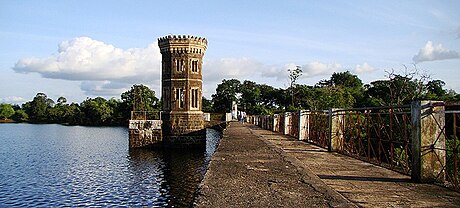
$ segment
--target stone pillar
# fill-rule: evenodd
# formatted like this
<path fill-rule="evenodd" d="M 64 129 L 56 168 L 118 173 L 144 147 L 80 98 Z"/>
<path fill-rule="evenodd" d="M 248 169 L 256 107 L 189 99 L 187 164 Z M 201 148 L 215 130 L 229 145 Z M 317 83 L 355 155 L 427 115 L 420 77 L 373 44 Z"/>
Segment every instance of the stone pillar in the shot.
<path fill-rule="evenodd" d="M 287 135 L 291 132 L 289 132 L 290 130 L 288 125 L 289 125 L 291 113 L 289 112 L 285 112 L 284 115 L 284 129 L 282 133 L 285 135 Z"/>
<path fill-rule="evenodd" d="M 299 127 L 298 125 L 299 133 L 299 140 L 305 140 L 307 132 L 307 126 L 308 122 L 307 121 L 308 117 L 307 112 L 309 111 L 304 110 L 300 110 L 299 113 Z"/>
<path fill-rule="evenodd" d="M 338 111 L 341 109 L 333 109 L 329 110 L 329 132 L 328 139 L 329 137 L 328 147 L 328 151 L 336 151 L 340 150 L 340 149 L 343 144 L 343 131 L 341 127 L 343 125 L 344 119 L 343 111 Z"/>
<path fill-rule="evenodd" d="M 277 131 L 276 128 L 277 127 L 279 122 L 279 118 L 278 114 L 274 114 L 273 117 L 273 126 L 271 130 L 271 131 L 275 132 Z"/>
<path fill-rule="evenodd" d="M 445 140 L 444 130 L 445 122 L 445 113 L 443 105 L 436 105 L 436 103 L 443 103 L 438 101 L 414 101 L 411 106 L 412 128 L 412 173 L 411 177 L 413 181 L 420 182 L 445 182 L 445 172 L 443 169 L 446 163 Z"/>

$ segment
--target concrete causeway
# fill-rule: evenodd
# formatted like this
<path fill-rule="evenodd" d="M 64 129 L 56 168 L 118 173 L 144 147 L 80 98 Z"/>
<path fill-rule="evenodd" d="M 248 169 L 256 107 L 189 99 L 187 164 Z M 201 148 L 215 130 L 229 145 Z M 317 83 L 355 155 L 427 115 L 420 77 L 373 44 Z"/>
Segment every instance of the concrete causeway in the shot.
<path fill-rule="evenodd" d="M 384 168 L 335 153 L 328 152 L 324 149 L 290 137 L 262 129 L 251 124 L 244 124 L 232 122 L 227 128 L 216 152 L 212 158 L 194 205 L 198 207 L 460 207 L 460 193 L 436 185 L 411 183 L 409 177 Z"/>

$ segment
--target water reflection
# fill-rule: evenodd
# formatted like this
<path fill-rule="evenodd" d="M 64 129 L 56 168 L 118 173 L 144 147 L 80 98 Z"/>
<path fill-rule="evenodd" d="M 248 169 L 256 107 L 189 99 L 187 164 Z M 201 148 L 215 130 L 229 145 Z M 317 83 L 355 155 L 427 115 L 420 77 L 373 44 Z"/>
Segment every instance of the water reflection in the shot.
<path fill-rule="evenodd" d="M 107 206 L 118 205 L 131 207 L 148 206 L 173 206 L 186 207 L 192 205 L 195 191 L 203 177 L 211 156 L 220 138 L 219 133 L 213 130 L 207 130 L 207 148 L 200 150 L 165 150 L 161 151 L 145 150 L 128 151 L 128 133 L 126 128 L 70 127 L 57 125 L 3 124 L 0 127 L 0 201 L 0 207 L 8 206 L 25 207 Z"/>
<path fill-rule="evenodd" d="M 206 146 L 201 149 L 159 149 L 157 150 L 143 149 L 130 150 L 130 165 L 134 173 L 144 173 L 139 177 L 139 182 L 151 179 L 156 180 L 156 184 L 160 184 L 159 191 L 160 196 L 156 196 L 163 201 L 167 201 L 168 206 L 188 207 L 192 205 L 199 184 L 203 178 L 212 155 L 214 153 L 220 138 L 220 133 L 212 129 L 207 129 L 207 139 Z M 152 176 L 151 174 L 158 171 L 163 172 Z M 149 171 L 146 174 L 139 170 Z M 148 170 L 152 168 L 157 168 L 157 170 Z"/>

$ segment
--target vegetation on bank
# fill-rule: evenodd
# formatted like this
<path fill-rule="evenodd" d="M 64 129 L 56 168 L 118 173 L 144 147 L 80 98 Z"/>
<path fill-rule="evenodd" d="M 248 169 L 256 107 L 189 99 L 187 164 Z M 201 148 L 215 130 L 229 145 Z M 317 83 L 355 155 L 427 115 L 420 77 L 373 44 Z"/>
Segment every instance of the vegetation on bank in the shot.
<path fill-rule="evenodd" d="M 421 73 L 416 69 L 410 70 L 406 69 L 403 74 L 397 74 L 392 71 L 387 73 L 387 79 L 374 81 L 368 84 L 363 84 L 362 80 L 357 76 L 348 71 L 333 73 L 329 80 L 322 80 L 312 86 L 296 83 L 302 72 L 298 67 L 294 70 L 290 71 L 290 85 L 287 89 L 277 88 L 264 84 L 260 84 L 246 80 L 242 82 L 236 79 L 224 80 L 217 86 L 216 94 L 212 95 L 212 109 L 216 112 L 230 112 L 232 101 L 236 101 L 239 108 L 253 115 L 264 115 L 276 113 L 284 111 L 290 111 L 302 109 L 317 110 L 324 110 L 334 108 L 343 108 L 366 107 L 384 106 L 410 104 L 413 100 L 430 100 L 453 101 L 460 101 L 460 95 L 454 91 L 444 89 L 445 82 L 441 80 L 433 80 L 428 76 Z"/>
<path fill-rule="evenodd" d="M 141 99 L 145 102 L 143 108 L 148 111 L 158 111 L 160 104 L 158 99 L 155 95 L 154 91 L 143 85 L 134 85 L 131 89 L 121 94 L 121 99 L 117 99 L 113 98 L 108 100 L 102 97 L 88 98 L 80 103 L 67 103 L 66 97 L 59 97 L 56 102 L 51 99 L 44 93 L 38 93 L 32 100 L 21 105 L 0 104 L 0 120 L 10 119 L 19 122 L 42 123 L 56 123 L 72 125 L 110 126 L 126 126 L 135 102 L 135 91 L 139 92 Z"/>
<path fill-rule="evenodd" d="M 290 85 L 287 89 L 273 87 L 265 84 L 260 84 L 246 80 L 242 82 L 236 79 L 223 80 L 217 87 L 216 91 L 211 100 L 202 97 L 202 110 L 206 112 L 223 113 L 231 111 L 231 105 L 234 100 L 238 103 L 239 108 L 253 115 L 268 114 L 303 109 L 320 110 L 334 108 L 344 108 L 382 106 L 408 104 L 415 100 L 429 100 L 460 101 L 460 95 L 454 91 L 444 89 L 445 83 L 441 80 L 431 80 L 429 76 L 421 75 L 417 70 L 407 71 L 403 74 L 388 73 L 387 79 L 374 81 L 365 85 L 357 76 L 349 72 L 336 72 L 327 80 L 322 80 L 312 86 L 297 83 L 298 79 L 302 74 L 302 70 L 298 67 L 294 70 L 290 71 Z M 108 100 L 102 97 L 88 98 L 80 103 L 74 103 L 68 104 L 65 97 L 59 97 L 55 102 L 44 93 L 38 93 L 32 100 L 21 105 L 0 104 L 0 121 L 5 122 L 56 123 L 71 125 L 118 126 L 126 126 L 136 102 L 137 108 L 142 101 L 142 110 L 151 111 L 159 111 L 161 107 L 160 101 L 156 96 L 154 91 L 143 85 L 133 85 L 131 89 L 121 94 L 120 99 L 113 98 Z"/>

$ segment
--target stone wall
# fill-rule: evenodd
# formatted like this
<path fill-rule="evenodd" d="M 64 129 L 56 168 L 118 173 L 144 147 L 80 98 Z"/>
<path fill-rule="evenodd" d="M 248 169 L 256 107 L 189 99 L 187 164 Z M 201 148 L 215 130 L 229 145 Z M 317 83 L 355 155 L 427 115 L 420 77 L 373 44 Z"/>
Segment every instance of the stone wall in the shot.
<path fill-rule="evenodd" d="M 162 136 L 162 132 L 161 128 L 162 122 L 161 120 L 129 120 L 129 148 L 138 148 L 151 146 L 160 145 L 163 139 Z"/>

